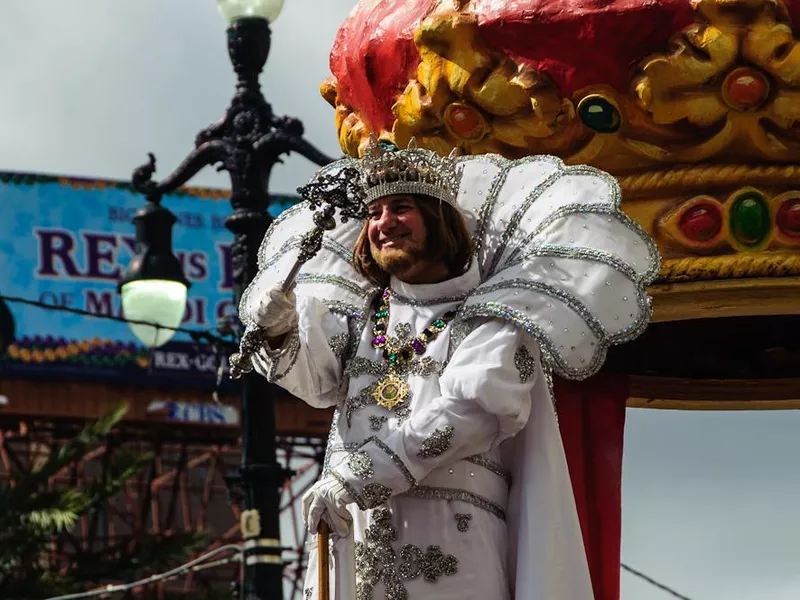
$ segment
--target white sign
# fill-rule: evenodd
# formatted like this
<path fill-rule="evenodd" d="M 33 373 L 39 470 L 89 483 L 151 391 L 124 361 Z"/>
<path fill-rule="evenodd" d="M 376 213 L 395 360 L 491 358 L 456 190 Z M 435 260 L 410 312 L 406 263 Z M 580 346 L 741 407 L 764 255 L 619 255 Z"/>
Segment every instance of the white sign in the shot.
<path fill-rule="evenodd" d="M 147 413 L 161 413 L 167 421 L 216 425 L 239 425 L 239 413 L 235 407 L 223 404 L 191 403 L 157 399 L 148 404 Z"/>

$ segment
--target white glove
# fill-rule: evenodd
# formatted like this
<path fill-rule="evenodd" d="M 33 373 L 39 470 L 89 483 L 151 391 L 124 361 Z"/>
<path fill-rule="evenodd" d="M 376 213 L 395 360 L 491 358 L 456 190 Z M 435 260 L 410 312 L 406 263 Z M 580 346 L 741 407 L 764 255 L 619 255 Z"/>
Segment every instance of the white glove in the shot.
<path fill-rule="evenodd" d="M 261 301 L 256 312 L 257 324 L 264 328 L 268 336 L 276 337 L 286 334 L 297 326 L 298 318 L 296 307 L 296 296 L 292 290 L 287 294 L 278 286 L 270 289 L 267 295 Z"/>
<path fill-rule="evenodd" d="M 304 495 L 302 500 L 303 518 L 309 532 L 314 535 L 318 532 L 320 520 L 324 520 L 330 527 L 332 532 L 339 537 L 344 537 L 348 534 L 352 518 L 346 507 L 356 501 L 352 496 L 338 480 L 332 477 L 328 477 L 315 483 Z"/>

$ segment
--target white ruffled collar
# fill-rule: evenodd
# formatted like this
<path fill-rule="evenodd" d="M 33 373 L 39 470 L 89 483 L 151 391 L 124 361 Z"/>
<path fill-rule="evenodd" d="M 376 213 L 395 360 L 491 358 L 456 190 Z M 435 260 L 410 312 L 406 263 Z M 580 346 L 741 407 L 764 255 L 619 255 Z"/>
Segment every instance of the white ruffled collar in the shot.
<path fill-rule="evenodd" d="M 480 276 L 477 261 L 472 260 L 468 269 L 461 275 L 441 282 L 429 284 L 413 284 L 402 281 L 392 276 L 390 282 L 390 288 L 394 296 L 400 299 L 406 298 L 411 300 L 428 302 L 440 299 L 444 302 L 464 298 L 475 288 L 480 284 Z"/>

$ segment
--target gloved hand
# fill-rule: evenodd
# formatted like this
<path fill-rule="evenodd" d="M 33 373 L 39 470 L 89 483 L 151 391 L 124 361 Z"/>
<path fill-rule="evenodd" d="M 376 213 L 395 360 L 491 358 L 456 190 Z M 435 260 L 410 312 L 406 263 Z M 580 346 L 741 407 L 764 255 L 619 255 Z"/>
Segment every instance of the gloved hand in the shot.
<path fill-rule="evenodd" d="M 317 482 L 307 491 L 302 500 L 303 518 L 309 532 L 315 535 L 318 531 L 320 520 L 327 522 L 333 533 L 339 537 L 344 537 L 348 534 L 352 518 L 346 507 L 356 501 L 352 496 L 338 480 L 332 477 L 328 477 Z"/>
<path fill-rule="evenodd" d="M 268 294 L 262 299 L 256 312 L 256 319 L 258 324 L 263 327 L 269 337 L 278 337 L 289 332 L 297 325 L 298 319 L 296 307 L 296 296 L 292 290 L 287 294 L 282 291 L 279 285 L 269 290 Z"/>

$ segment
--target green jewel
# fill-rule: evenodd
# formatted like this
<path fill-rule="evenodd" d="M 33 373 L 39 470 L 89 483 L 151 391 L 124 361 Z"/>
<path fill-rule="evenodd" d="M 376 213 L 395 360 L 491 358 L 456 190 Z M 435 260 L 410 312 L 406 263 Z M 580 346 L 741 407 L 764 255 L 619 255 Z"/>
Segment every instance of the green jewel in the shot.
<path fill-rule="evenodd" d="M 612 133 L 618 130 L 621 124 L 621 117 L 619 111 L 609 99 L 599 94 L 592 94 L 585 97 L 578 103 L 577 110 L 577 114 L 586 126 L 600 133 Z"/>
<path fill-rule="evenodd" d="M 756 192 L 752 191 L 741 195 L 733 202 L 730 212 L 730 220 L 732 232 L 735 238 L 741 243 L 748 246 L 756 246 L 762 242 L 769 233 L 771 224 L 769 209 L 763 197 Z"/>

